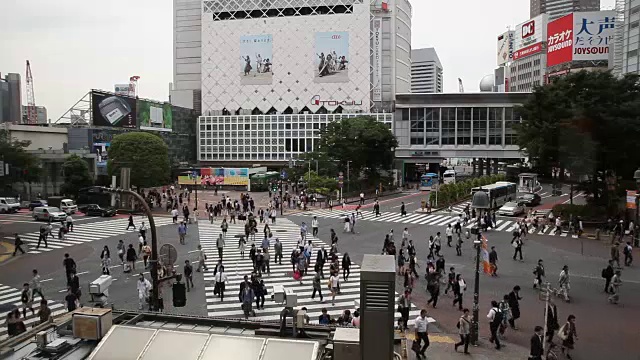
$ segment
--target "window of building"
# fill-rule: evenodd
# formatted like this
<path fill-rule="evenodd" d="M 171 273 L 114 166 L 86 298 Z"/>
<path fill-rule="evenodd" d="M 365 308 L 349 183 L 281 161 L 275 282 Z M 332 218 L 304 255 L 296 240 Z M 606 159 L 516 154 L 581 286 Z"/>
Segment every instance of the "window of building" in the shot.
<path fill-rule="evenodd" d="M 519 115 L 514 114 L 514 109 L 510 107 L 505 108 L 505 145 L 517 145 L 517 141 L 516 126 L 520 122 Z"/>
<path fill-rule="evenodd" d="M 440 108 L 427 108 L 425 114 L 425 121 L 426 140 L 425 145 L 440 145 Z"/>
<path fill-rule="evenodd" d="M 457 145 L 471 145 L 471 124 L 472 108 L 462 108 L 458 107 L 457 110 Z"/>
<path fill-rule="evenodd" d="M 489 120 L 488 124 L 489 128 L 489 145 L 502 145 L 502 132 L 503 112 L 503 108 L 489 108 Z"/>
<path fill-rule="evenodd" d="M 473 145 L 486 145 L 487 125 L 487 108 L 473 108 Z"/>
<path fill-rule="evenodd" d="M 455 145 L 455 108 L 441 108 L 441 112 L 442 140 L 441 139 L 442 145 Z"/>

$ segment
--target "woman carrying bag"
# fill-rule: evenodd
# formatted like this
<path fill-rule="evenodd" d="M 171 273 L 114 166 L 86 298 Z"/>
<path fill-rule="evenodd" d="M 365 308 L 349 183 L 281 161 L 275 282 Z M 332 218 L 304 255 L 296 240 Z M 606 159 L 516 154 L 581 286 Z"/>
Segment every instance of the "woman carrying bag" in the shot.
<path fill-rule="evenodd" d="M 572 360 L 571 352 L 574 348 L 574 342 L 578 339 L 576 330 L 575 321 L 576 317 L 573 315 L 569 315 L 565 324 L 560 328 L 558 332 L 558 336 L 562 339 L 562 353 L 565 354 L 567 359 Z"/>

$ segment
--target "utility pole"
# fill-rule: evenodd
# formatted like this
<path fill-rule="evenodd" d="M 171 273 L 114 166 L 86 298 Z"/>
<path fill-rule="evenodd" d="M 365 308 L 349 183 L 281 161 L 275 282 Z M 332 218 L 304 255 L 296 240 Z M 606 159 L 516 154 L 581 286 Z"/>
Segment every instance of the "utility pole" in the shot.
<path fill-rule="evenodd" d="M 473 301 L 473 317 L 472 321 L 471 334 L 471 343 L 477 346 L 479 335 L 479 298 L 480 276 L 480 254 L 482 245 L 480 228 L 477 228 L 478 232 L 477 237 L 478 237 L 474 242 L 474 246 L 476 251 L 475 268 L 474 294 Z"/>

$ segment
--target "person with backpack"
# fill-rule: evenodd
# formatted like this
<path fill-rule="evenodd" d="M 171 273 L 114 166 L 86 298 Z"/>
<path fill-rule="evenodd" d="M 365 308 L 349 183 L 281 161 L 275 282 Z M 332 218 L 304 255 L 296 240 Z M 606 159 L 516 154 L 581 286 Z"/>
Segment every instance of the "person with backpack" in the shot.
<path fill-rule="evenodd" d="M 631 266 L 633 259 L 632 252 L 632 248 L 631 243 L 629 240 L 626 244 L 623 249 L 624 261 L 624 265 L 627 266 Z"/>
<path fill-rule="evenodd" d="M 457 325 L 458 330 L 460 337 L 460 342 L 454 344 L 454 348 L 457 353 L 458 347 L 464 345 L 464 354 L 469 354 L 468 350 L 470 339 L 470 332 L 472 321 L 468 308 L 463 309 L 463 314 L 459 319 Z"/>
<path fill-rule="evenodd" d="M 502 312 L 499 308 L 497 301 L 493 300 L 491 302 L 491 308 L 487 316 L 489 321 L 491 336 L 489 340 L 490 342 L 495 343 L 495 348 L 499 350 L 501 347 L 500 340 L 497 333 L 502 323 L 504 318 L 504 314 Z"/>

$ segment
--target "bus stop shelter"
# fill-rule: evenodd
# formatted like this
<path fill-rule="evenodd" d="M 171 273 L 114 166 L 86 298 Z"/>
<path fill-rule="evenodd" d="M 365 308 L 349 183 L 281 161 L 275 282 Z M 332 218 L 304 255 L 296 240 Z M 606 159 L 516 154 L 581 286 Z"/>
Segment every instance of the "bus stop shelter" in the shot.
<path fill-rule="evenodd" d="M 292 340 L 246 336 L 237 336 L 196 332 L 135 327 L 131 326 L 114 325 L 87 359 L 92 360 L 199 360 L 222 359 L 247 360 L 279 360 L 289 358 L 300 360 L 317 360 L 320 345 L 315 341 Z"/>

